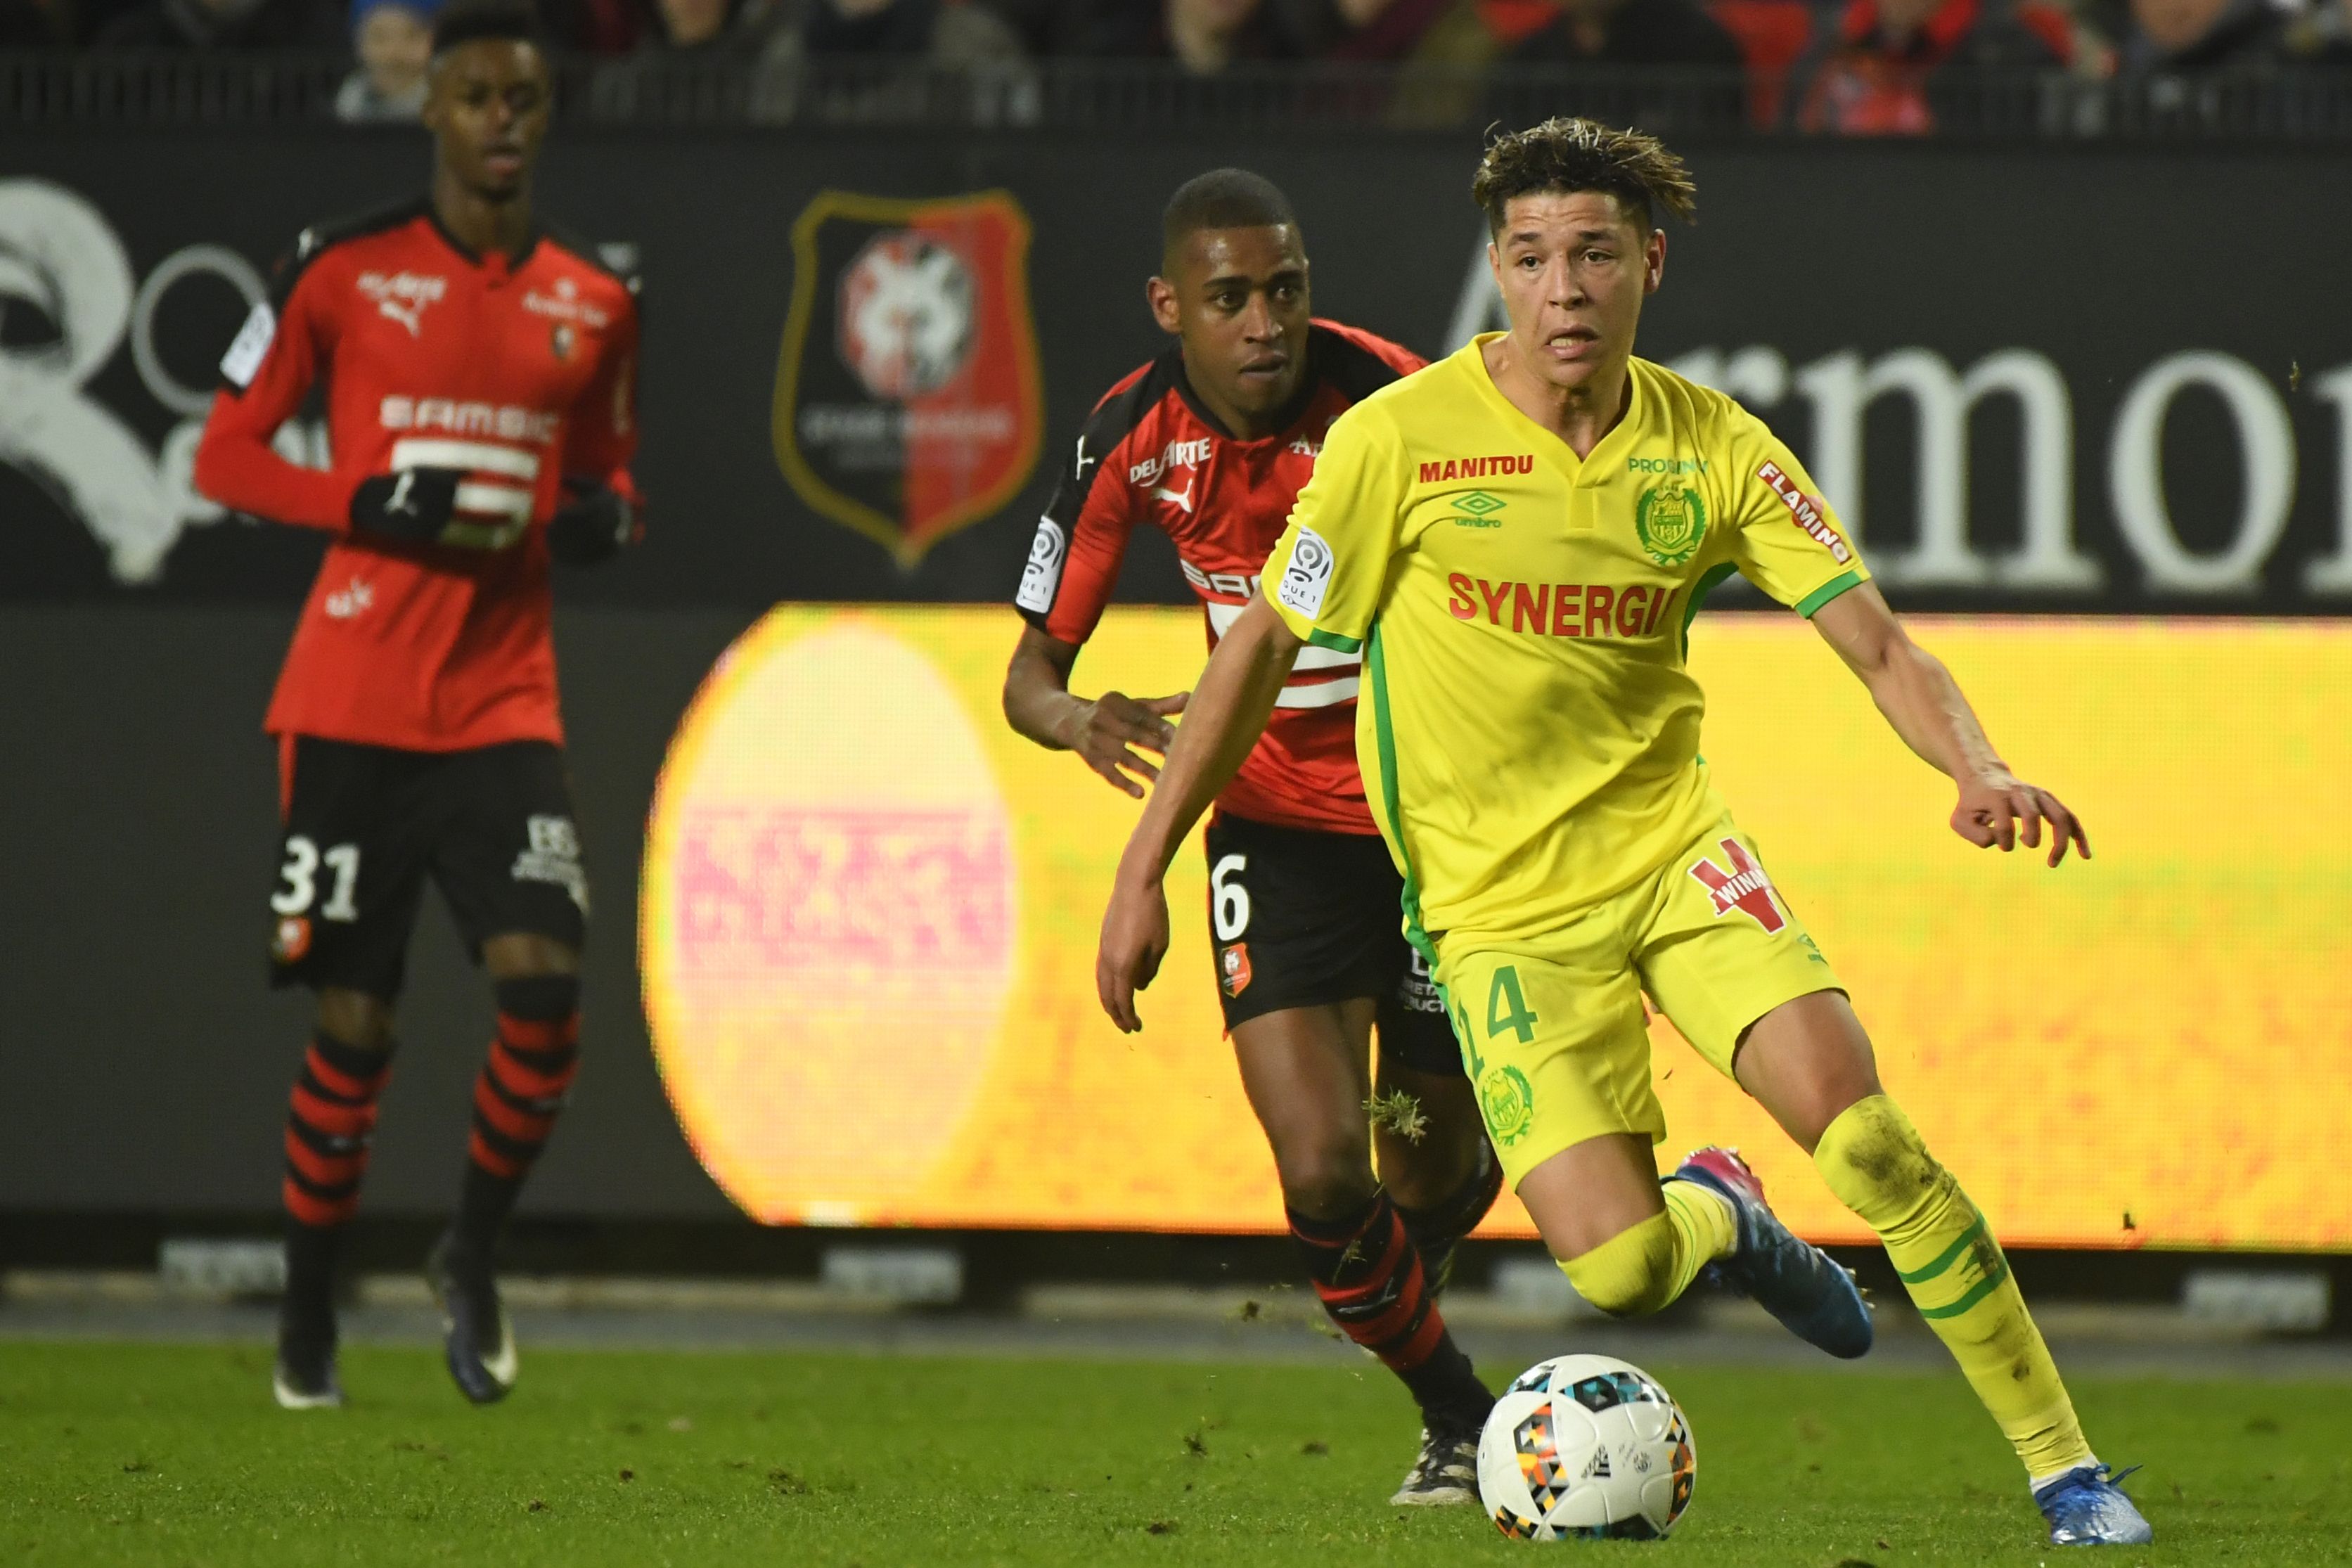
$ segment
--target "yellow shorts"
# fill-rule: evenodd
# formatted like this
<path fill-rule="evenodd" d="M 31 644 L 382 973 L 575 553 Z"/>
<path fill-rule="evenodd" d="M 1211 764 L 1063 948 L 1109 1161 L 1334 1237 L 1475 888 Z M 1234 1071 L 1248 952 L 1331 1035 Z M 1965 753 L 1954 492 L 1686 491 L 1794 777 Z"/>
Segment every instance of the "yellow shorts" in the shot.
<path fill-rule="evenodd" d="M 1437 974 L 1490 1137 L 1513 1187 L 1538 1163 L 1573 1144 L 1604 1133 L 1634 1132 L 1663 1142 L 1666 1124 L 1653 1086 L 1644 990 L 1702 1056 L 1728 1076 L 1740 1037 L 1754 1022 L 1788 1000 L 1843 986 L 1766 875 L 1757 846 L 1727 815 L 1654 875 L 1556 929 L 1528 936 L 1450 935 L 1439 942 Z"/>

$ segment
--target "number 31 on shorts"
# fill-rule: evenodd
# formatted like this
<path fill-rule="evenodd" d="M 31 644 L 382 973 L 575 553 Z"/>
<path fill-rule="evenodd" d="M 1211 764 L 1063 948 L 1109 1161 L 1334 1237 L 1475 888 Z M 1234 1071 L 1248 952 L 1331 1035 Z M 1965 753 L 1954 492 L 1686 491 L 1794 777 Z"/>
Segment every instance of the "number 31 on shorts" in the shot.
<path fill-rule="evenodd" d="M 356 921 L 359 914 L 355 898 L 361 861 L 360 847 L 348 842 L 320 849 L 313 839 L 304 835 L 290 835 L 285 841 L 286 858 L 280 872 L 280 885 L 271 897 L 270 907 L 278 915 L 289 917 L 306 914 L 318 896 L 320 870 L 323 866 L 331 879 L 327 897 L 317 911 L 320 919 L 341 922 Z"/>

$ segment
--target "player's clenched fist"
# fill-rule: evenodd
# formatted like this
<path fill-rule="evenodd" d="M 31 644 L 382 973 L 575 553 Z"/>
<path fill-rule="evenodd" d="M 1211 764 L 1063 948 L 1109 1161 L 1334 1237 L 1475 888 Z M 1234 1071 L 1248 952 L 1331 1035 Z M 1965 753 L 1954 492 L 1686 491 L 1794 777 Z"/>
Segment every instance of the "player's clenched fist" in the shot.
<path fill-rule="evenodd" d="M 1158 879 L 1136 879 L 1122 873 L 1116 883 L 1103 922 L 1097 958 L 1097 994 L 1106 1012 L 1123 1033 L 1139 1032 L 1141 1024 L 1134 1004 L 1135 993 L 1150 985 L 1170 945 L 1170 919 L 1162 886 Z"/>
<path fill-rule="evenodd" d="M 351 502 L 350 520 L 353 532 L 412 543 L 429 543 L 438 542 L 454 521 L 458 486 L 467 476 L 457 468 L 414 468 L 367 479 L 359 485 Z"/>
<path fill-rule="evenodd" d="M 1134 798 L 1141 799 L 1146 792 L 1138 779 L 1157 781 L 1159 770 L 1129 748 L 1138 747 L 1164 756 L 1176 730 L 1166 720 L 1182 711 L 1190 693 L 1138 700 L 1117 691 L 1108 691 L 1075 710 L 1064 742 L 1102 777 Z"/>
<path fill-rule="evenodd" d="M 2040 847 L 2045 823 L 2050 836 L 2046 864 L 2054 868 L 2065 858 L 2070 841 L 2086 860 L 2092 854 L 2085 828 L 2078 817 L 2051 793 L 2021 782 L 2004 769 L 1973 777 L 1962 782 L 1959 798 L 1950 819 L 1954 831 L 1976 846 L 2011 851 L 2021 842 L 2028 848 Z"/>

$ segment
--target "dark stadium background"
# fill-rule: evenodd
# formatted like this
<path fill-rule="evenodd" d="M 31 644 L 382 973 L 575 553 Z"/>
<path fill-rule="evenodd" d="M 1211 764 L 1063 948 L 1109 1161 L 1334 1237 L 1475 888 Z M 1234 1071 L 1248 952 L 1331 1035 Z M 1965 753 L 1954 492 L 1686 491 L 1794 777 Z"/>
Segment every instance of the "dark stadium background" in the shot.
<path fill-rule="evenodd" d="M 537 1266 L 601 1271 L 808 1270 L 824 1236 L 751 1227 L 698 1168 L 662 1094 L 635 1004 L 634 894 L 646 806 L 677 717 L 719 651 L 777 601 L 1009 599 L 1059 452 L 1094 395 L 1159 346 L 1139 298 L 1165 193 L 1202 167 L 1242 162 L 1284 184 L 1303 215 L 1320 311 L 1381 329 L 1432 354 L 1448 348 L 1478 229 L 1462 187 L 1476 134 L 1313 124 L 1257 129 L 772 129 L 583 124 L 559 130 L 540 193 L 542 208 L 592 238 L 635 246 L 646 281 L 643 484 L 654 501 L 652 542 L 624 568 L 562 584 L 558 638 L 589 871 L 601 899 L 589 959 L 593 1064 L 526 1203 L 517 1256 Z M 1906 586 L 1887 573 L 1897 607 L 2031 614 L 2341 616 L 2352 597 L 2310 585 L 2309 563 L 2345 551 L 2352 405 L 2318 399 L 2304 376 L 2352 362 L 2345 142 L 2266 135 L 2076 140 L 1990 136 L 1894 145 L 1717 134 L 1686 138 L 1705 195 L 1700 229 L 1678 236 L 1644 353 L 1770 346 L 1796 368 L 1846 349 L 1927 348 L 1958 370 L 2011 346 L 2049 356 L 2071 391 L 2075 541 L 2105 574 L 2097 588 Z M 295 532 L 226 521 L 184 534 L 153 582 L 130 586 L 28 461 L 0 476 L 0 1259 L 11 1266 L 144 1266 L 164 1235 L 268 1233 L 282 1102 L 305 1002 L 265 991 L 257 910 L 269 874 L 274 760 L 257 723 L 317 548 Z M 778 476 L 768 429 L 794 218 L 821 188 L 925 197 L 1003 187 L 1034 224 L 1030 279 L 1047 397 L 1044 455 L 1022 498 L 903 571 L 871 542 L 810 511 Z M 421 135 L 233 115 L 128 115 L 112 126 L 46 121 L 31 111 L 6 131 L 0 179 L 52 181 L 99 208 L 141 278 L 184 246 L 215 243 L 264 265 L 308 222 L 410 193 L 426 166 Z M 2108 501 L 2109 428 L 2151 341 L 2225 351 L 2256 368 L 2284 399 L 2301 468 L 2294 510 L 2251 585 L 2201 593 L 2153 590 Z M 411 1041 L 371 1173 L 363 1253 L 405 1262 L 448 1204 L 481 1025 L 481 990 L 437 913 L 423 922 L 400 1032 Z M 1038 1269 L 1140 1276 L 1287 1269 L 1278 1242 L 1034 1235 L 962 1237 L 975 1294 Z M 2175 517 L 2233 519 L 2245 457 L 2220 401 L 2180 397 L 2163 437 Z M 1893 397 L 1867 416 L 1866 500 L 1882 563 L 1912 543 L 1915 423 Z M 2013 550 L 2020 436 L 2011 405 L 1992 398 L 1967 437 L 1978 551 Z M 201 278 L 175 289 L 153 316 L 154 353 L 183 382 L 200 385 L 242 309 L 225 285 Z M 2178 1257 L 2021 1258 L 2026 1276 L 2125 1296 L 2169 1294 Z M 80 392 L 153 442 L 173 423 L 122 350 Z M 1129 597 L 1185 603 L 1171 554 L 1147 542 L 1129 563 Z M 2219 243 L 2259 247 L 2259 286 L 2219 287 L 2205 254 Z M 12 307 L 0 355 L 42 349 L 35 314 Z M 1793 394 L 1772 417 L 1806 451 L 1806 402 Z M 2189 532 L 2185 548 L 2212 552 L 2228 539 Z"/>

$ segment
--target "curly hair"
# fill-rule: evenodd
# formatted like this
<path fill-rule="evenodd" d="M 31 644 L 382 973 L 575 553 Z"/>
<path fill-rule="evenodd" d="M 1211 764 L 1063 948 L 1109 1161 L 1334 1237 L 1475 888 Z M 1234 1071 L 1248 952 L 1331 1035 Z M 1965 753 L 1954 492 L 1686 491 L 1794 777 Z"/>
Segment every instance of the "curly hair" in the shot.
<path fill-rule="evenodd" d="M 1530 129 L 1496 135 L 1488 144 L 1472 184 L 1472 197 L 1486 216 L 1491 234 L 1500 234 L 1508 202 L 1530 195 L 1594 192 L 1613 195 L 1630 214 L 1638 214 L 1646 231 L 1660 208 L 1687 222 L 1695 218 L 1696 186 L 1685 163 L 1655 138 L 1638 131 L 1614 129 L 1585 119 L 1556 117 Z"/>

